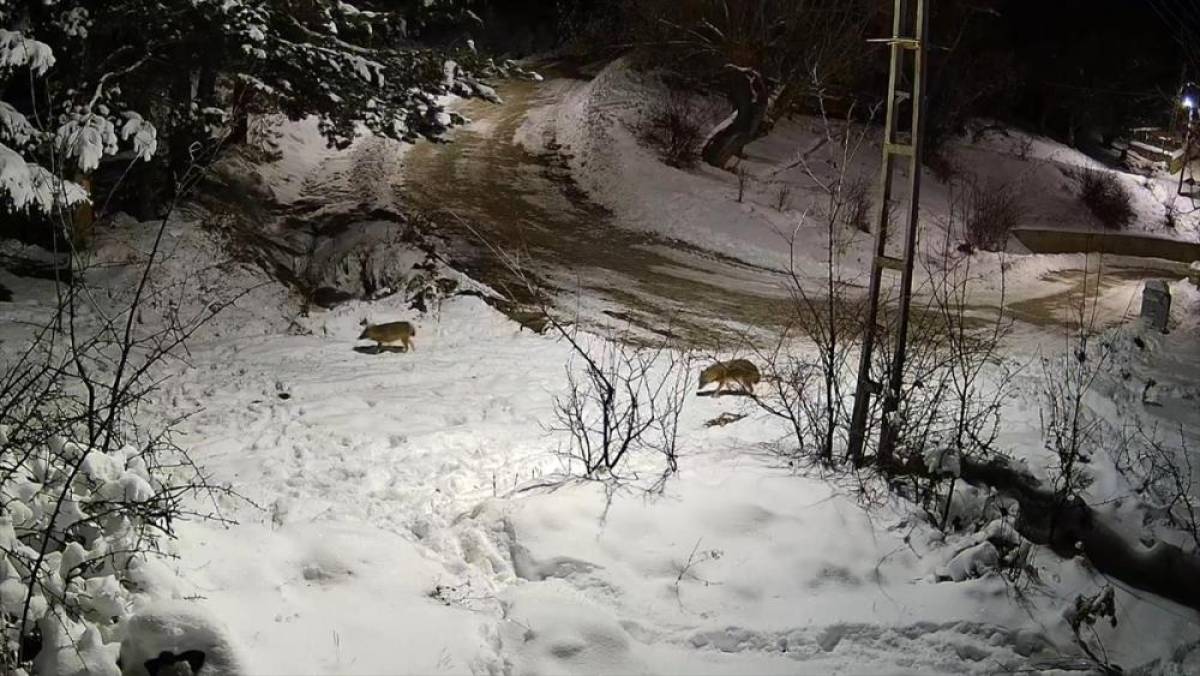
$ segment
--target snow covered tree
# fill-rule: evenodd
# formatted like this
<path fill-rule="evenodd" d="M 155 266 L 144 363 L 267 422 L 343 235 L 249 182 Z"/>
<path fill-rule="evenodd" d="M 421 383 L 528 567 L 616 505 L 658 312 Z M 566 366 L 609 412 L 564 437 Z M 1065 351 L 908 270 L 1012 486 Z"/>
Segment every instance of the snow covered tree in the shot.
<path fill-rule="evenodd" d="M 633 24 L 639 28 L 640 42 L 653 53 L 654 64 L 680 70 L 724 92 L 733 109 L 733 117 L 713 131 L 702 153 L 706 162 L 722 168 L 747 144 L 768 131 L 774 119 L 791 110 L 805 95 L 847 84 L 861 62 L 863 33 L 874 15 L 874 0 L 656 0 L 629 4 Z"/>
<path fill-rule="evenodd" d="M 38 212 L 48 214 L 86 202 L 89 197 L 84 187 L 70 179 L 93 171 L 103 157 L 115 154 L 121 141 L 128 142 L 137 157 L 151 157 L 157 148 L 155 130 L 137 113 L 111 108 L 102 95 L 102 90 L 79 94 L 75 105 L 46 109 L 43 89 L 48 73 L 57 64 L 55 51 L 33 28 L 39 27 L 29 7 L 31 3 L 0 3 L 0 23 L 22 29 L 0 28 L 0 136 L 0 211 Z M 70 33 L 80 30 L 79 14 L 66 13 L 59 16 L 59 32 Z M 52 0 L 46 0 L 36 9 L 50 9 L 60 4 Z"/>
<path fill-rule="evenodd" d="M 6 82 L 21 80 L 13 71 L 23 66 L 39 77 L 33 84 L 3 89 L 4 120 L 13 120 L 10 142 L 47 159 L 51 148 L 76 161 L 74 170 L 49 161 L 50 173 L 88 173 L 118 151 L 122 136 L 140 158 L 153 160 L 162 171 L 142 172 L 156 186 L 138 185 L 137 190 L 169 193 L 187 166 L 212 159 L 218 149 L 243 137 L 249 113 L 280 111 L 292 119 L 315 115 L 331 146 L 345 147 L 362 130 L 398 139 L 437 138 L 461 119 L 446 112 L 437 98 L 446 93 L 491 95 L 490 90 L 471 77 L 472 66 L 483 63 L 475 54 L 452 55 L 420 45 L 422 27 L 462 18 L 466 3 L 458 0 L 365 3 L 336 0 L 10 0 L 0 3 L 4 25 L 23 27 L 2 33 Z M 41 78 L 53 65 L 55 78 Z M 82 199 L 82 190 L 70 195 Z"/>

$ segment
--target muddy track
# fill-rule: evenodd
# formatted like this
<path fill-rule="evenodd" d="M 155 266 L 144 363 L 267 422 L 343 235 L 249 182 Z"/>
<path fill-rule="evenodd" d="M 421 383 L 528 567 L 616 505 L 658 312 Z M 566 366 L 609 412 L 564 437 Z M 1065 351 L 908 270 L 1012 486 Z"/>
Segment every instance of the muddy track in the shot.
<path fill-rule="evenodd" d="M 462 112 L 476 123 L 456 133 L 453 143 L 443 145 L 419 144 L 406 157 L 404 186 L 396 186 L 398 201 L 411 204 L 430 217 L 447 242 L 456 249 L 451 256 L 477 279 L 499 290 L 516 290 L 522 284 L 492 250 L 503 250 L 555 291 L 561 307 L 572 309 L 578 296 L 602 298 L 600 307 L 580 309 L 586 320 L 608 317 L 654 333 L 676 335 L 694 344 L 711 347 L 738 342 L 746 330 L 778 328 L 784 320 L 787 302 L 781 273 L 674 240 L 617 227 L 608 211 L 591 201 L 572 179 L 564 158 L 554 154 L 536 155 L 512 141 L 527 112 L 543 100 L 536 84 L 525 82 L 509 82 L 500 90 L 506 104 L 499 106 L 477 101 L 466 103 Z"/>
<path fill-rule="evenodd" d="M 557 152 L 532 154 L 513 140 L 530 109 L 554 102 L 564 89 L 524 82 L 506 82 L 500 89 L 504 105 L 470 100 L 461 110 L 474 123 L 456 133 L 453 144 L 419 144 L 406 155 L 403 184 L 394 186 L 396 201 L 402 211 L 414 207 L 430 217 L 461 269 L 496 289 L 517 291 L 522 285 L 494 253 L 495 248 L 505 251 L 557 293 L 560 306 L 587 319 L 614 318 L 653 333 L 676 335 L 701 348 L 731 348 L 755 333 L 771 335 L 794 320 L 785 273 L 752 265 L 733 257 L 648 233 L 622 228 L 574 182 L 566 158 Z M 1110 309 L 1092 320 L 1097 329 L 1127 321 L 1126 301 L 1139 292 L 1141 279 L 1181 277 L 1181 266 L 1156 259 L 1106 260 L 1100 282 L 1081 269 L 1045 273 L 1046 294 L 1009 299 L 1005 315 L 1035 330 L 1054 333 L 1079 321 L 1072 313 L 1083 293 L 1093 295 Z M 984 324 L 997 308 L 984 304 L 970 306 Z M 602 298 L 601 307 L 581 307 L 587 298 Z M 556 139 L 546 139 L 545 148 L 559 149 Z"/>

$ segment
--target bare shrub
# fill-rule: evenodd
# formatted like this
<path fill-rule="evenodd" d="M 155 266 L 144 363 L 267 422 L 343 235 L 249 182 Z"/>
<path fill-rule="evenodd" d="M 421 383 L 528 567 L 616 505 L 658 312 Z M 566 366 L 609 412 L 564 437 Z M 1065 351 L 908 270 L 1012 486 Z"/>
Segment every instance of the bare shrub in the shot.
<path fill-rule="evenodd" d="M 967 183 L 965 194 L 960 206 L 963 211 L 961 218 L 965 244 L 972 249 L 988 251 L 1004 251 L 1011 232 L 1021 221 L 1025 213 L 1016 185 L 1008 182 L 995 180 L 980 181 L 972 180 Z"/>
<path fill-rule="evenodd" d="M 821 99 L 824 157 L 814 161 L 808 152 L 799 156 L 794 164 L 820 192 L 815 208 L 804 212 L 822 215 L 817 224 L 827 239 L 820 266 L 805 266 L 802 256 L 804 244 L 799 235 L 809 224 L 802 216 L 791 233 L 780 233 L 790 250 L 785 284 L 790 300 L 785 306 L 785 326 L 770 349 L 757 349 L 759 359 L 766 363 L 763 393 L 754 398 L 761 410 L 789 424 L 793 446 L 790 462 L 812 462 L 833 469 L 844 461 L 838 450 L 844 446 L 848 419 L 846 400 L 853 373 L 852 357 L 860 346 L 861 308 L 853 299 L 855 282 L 844 277 L 844 259 L 848 253 L 845 229 L 846 211 L 869 210 L 866 183 L 848 181 L 848 169 L 865 143 L 866 128 L 852 125 L 853 109 L 841 120 L 830 118 Z M 797 349 L 797 342 L 814 346 L 815 351 Z"/>
<path fill-rule="evenodd" d="M 865 233 L 870 232 L 870 224 L 872 204 L 871 193 L 871 183 L 865 178 L 859 177 L 847 182 L 843 188 L 840 196 L 842 220 L 844 224 Z"/>
<path fill-rule="evenodd" d="M 1110 229 L 1123 229 L 1134 222 L 1136 215 L 1132 205 L 1132 197 L 1117 175 L 1111 172 L 1088 167 L 1071 173 L 1070 177 L 1077 183 L 1079 199 L 1102 225 Z"/>
<path fill-rule="evenodd" d="M 526 298 L 543 329 L 568 344 L 572 355 L 565 366 L 566 386 L 553 400 L 555 421 L 549 430 L 563 435 L 566 440 L 558 452 L 566 467 L 550 484 L 573 480 L 602 481 L 609 495 L 619 489 L 661 490 L 678 469 L 680 417 L 689 394 L 689 375 L 695 360 L 694 355 L 677 343 L 668 329 L 667 336 L 654 341 L 635 340 L 633 336 L 603 336 L 582 332 L 578 316 L 573 322 L 563 321 L 550 299 L 550 294 L 521 263 L 522 257 L 495 246 L 467 221 L 450 211 L 450 215 L 475 235 L 517 280 L 518 288 L 501 288 L 510 299 Z M 629 462 L 636 457 L 646 458 L 657 456 L 662 464 L 650 478 L 639 473 L 647 464 Z"/>
<path fill-rule="evenodd" d="M 1190 448 L 1183 427 L 1178 430 L 1178 444 L 1172 444 L 1158 434 L 1156 429 L 1148 429 L 1139 422 L 1129 440 L 1118 448 L 1114 458 L 1116 467 L 1133 485 L 1137 493 L 1147 506 L 1149 512 L 1168 525 L 1188 535 L 1192 541 L 1193 551 L 1200 554 L 1200 500 L 1197 496 L 1197 481 Z"/>
<path fill-rule="evenodd" d="M 752 178 L 750 172 L 744 167 L 739 166 L 736 171 L 737 183 L 738 190 L 737 197 L 737 202 L 741 203 L 744 201 L 746 190 Z"/>
<path fill-rule="evenodd" d="M 1180 214 L 1180 210 L 1174 194 L 1170 194 L 1163 200 L 1164 218 L 1163 223 L 1166 228 L 1173 230 L 1177 228 Z"/>
<path fill-rule="evenodd" d="M 161 221 L 144 261 L 130 266 L 138 275 L 126 292 L 90 287 L 88 255 L 70 247 L 69 240 L 55 240 L 59 247 L 66 248 L 71 272 L 55 281 L 59 304 L 46 325 L 36 331 L 25 348 L 0 366 L 0 546 L 7 569 L 5 612 L 0 615 L 0 673 L 27 670 L 35 657 L 55 662 L 62 651 L 73 652 L 92 635 L 111 635 L 127 620 L 144 577 L 138 570 L 150 558 L 171 556 L 165 546 L 181 521 L 191 518 L 224 520 L 215 512 L 221 498 L 233 495 L 229 489 L 211 484 L 185 450 L 172 443 L 172 422 L 152 427 L 142 426 L 138 414 L 164 383 L 159 367 L 183 355 L 186 341 L 220 310 L 242 297 L 214 298 L 189 311 L 181 295 L 191 284 L 158 283 L 151 274 L 163 257 L 165 234 L 178 197 Z M 198 499 L 213 506 L 213 514 L 194 507 Z"/>
<path fill-rule="evenodd" d="M 637 481 L 636 469 L 629 469 L 628 461 L 635 456 L 650 453 L 663 456 L 666 466 L 659 478 L 664 479 L 678 470 L 678 423 L 686 396 L 690 360 L 664 343 L 648 347 L 583 335 L 551 319 L 551 324 L 572 349 L 572 360 L 566 366 L 567 388 L 554 400 L 556 425 L 551 430 L 565 433 L 568 440 L 560 454 L 567 462 L 566 476 L 624 484 Z"/>
<path fill-rule="evenodd" d="M 1110 662 L 1110 658 L 1094 626 L 1101 620 L 1107 620 L 1111 627 L 1116 627 L 1118 619 L 1113 586 L 1105 585 L 1092 595 L 1078 594 L 1071 606 L 1063 614 L 1071 629 L 1076 643 L 1092 663 L 1098 673 L 1115 676 L 1124 672 Z"/>
<path fill-rule="evenodd" d="M 645 119 L 639 133 L 641 141 L 656 152 L 664 163 L 677 168 L 688 169 L 698 165 L 705 132 L 703 125 L 705 116 L 701 108 L 684 92 L 672 91 Z"/>
<path fill-rule="evenodd" d="M 927 300 L 913 308 L 904 385 L 897 417 L 897 464 L 922 468 L 921 475 L 907 478 L 910 496 L 929 512 L 931 524 L 943 529 L 952 528 L 950 511 L 961 465 L 966 461 L 985 462 L 996 456 L 1002 403 L 1011 391 L 1017 371 L 1001 354 L 1001 345 L 1011 330 L 1012 320 L 1004 311 L 1005 275 L 1001 267 L 999 311 L 986 319 L 972 313 L 970 299 L 975 285 L 992 282 L 990 273 L 973 271 L 971 257 L 953 257 L 953 228 L 947 228 L 940 254 L 925 261 L 928 282 L 917 295 Z"/>
<path fill-rule="evenodd" d="M 776 202 L 775 206 L 777 211 L 782 212 L 786 212 L 791 206 L 792 192 L 792 188 L 788 183 L 783 183 L 779 185 L 776 195 Z"/>

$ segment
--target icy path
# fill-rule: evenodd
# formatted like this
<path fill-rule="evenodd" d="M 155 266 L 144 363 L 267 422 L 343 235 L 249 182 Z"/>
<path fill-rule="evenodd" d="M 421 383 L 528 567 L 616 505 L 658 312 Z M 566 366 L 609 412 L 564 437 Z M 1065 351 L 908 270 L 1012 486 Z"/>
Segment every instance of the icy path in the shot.
<path fill-rule="evenodd" d="M 738 249 L 705 249 L 662 234 L 627 228 L 577 186 L 559 152 L 531 152 L 516 141 L 530 110 L 560 101 L 579 82 L 557 79 L 543 84 L 509 81 L 499 88 L 506 102 L 500 106 L 480 101 L 463 101 L 457 106 L 473 123 L 457 131 L 450 145 L 420 144 L 405 155 L 402 181 L 396 184 L 397 203 L 415 205 L 431 216 L 460 260 L 468 260 L 472 277 L 495 288 L 521 288 L 490 248 L 504 249 L 559 291 L 564 304 L 593 320 L 603 312 L 635 326 L 659 331 L 670 330 L 696 343 L 731 342 L 748 329 L 779 326 L 779 305 L 787 296 L 780 270 L 744 262 Z"/>

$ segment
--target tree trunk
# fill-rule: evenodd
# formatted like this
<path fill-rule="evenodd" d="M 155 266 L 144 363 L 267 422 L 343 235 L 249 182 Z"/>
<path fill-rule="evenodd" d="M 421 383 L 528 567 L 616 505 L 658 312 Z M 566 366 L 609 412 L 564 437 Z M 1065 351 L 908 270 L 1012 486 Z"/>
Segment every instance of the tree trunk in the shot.
<path fill-rule="evenodd" d="M 1032 542 L 1047 546 L 1065 559 L 1083 554 L 1099 572 L 1142 590 L 1147 591 L 1195 610 L 1200 610 L 1200 559 L 1177 546 L 1162 542 L 1145 543 L 1122 533 L 1078 497 L 1065 501 L 1033 476 L 1002 458 L 981 462 L 963 457 L 961 479 L 973 485 L 991 487 L 1019 503 L 1020 511 L 1015 527 L 1018 533 Z"/>
<path fill-rule="evenodd" d="M 252 97 L 252 92 L 243 81 L 239 80 L 234 83 L 232 98 L 230 105 L 230 114 L 232 119 L 229 133 L 224 142 L 230 145 L 237 145 L 244 144 L 248 139 L 250 106 Z"/>
<path fill-rule="evenodd" d="M 761 74 L 752 69 L 728 65 L 725 74 L 726 95 L 735 112 L 734 118 L 716 131 L 703 147 L 702 156 L 705 162 L 713 166 L 724 169 L 735 156 L 739 155 L 745 146 L 760 136 L 768 111 L 770 98 L 768 85 Z"/>
<path fill-rule="evenodd" d="M 76 177 L 76 182 L 84 188 L 88 196 L 88 200 L 75 206 L 72 212 L 71 239 L 74 247 L 78 250 L 85 250 L 93 240 L 95 214 L 92 200 L 93 186 L 93 181 L 90 174 L 82 174 Z"/>

